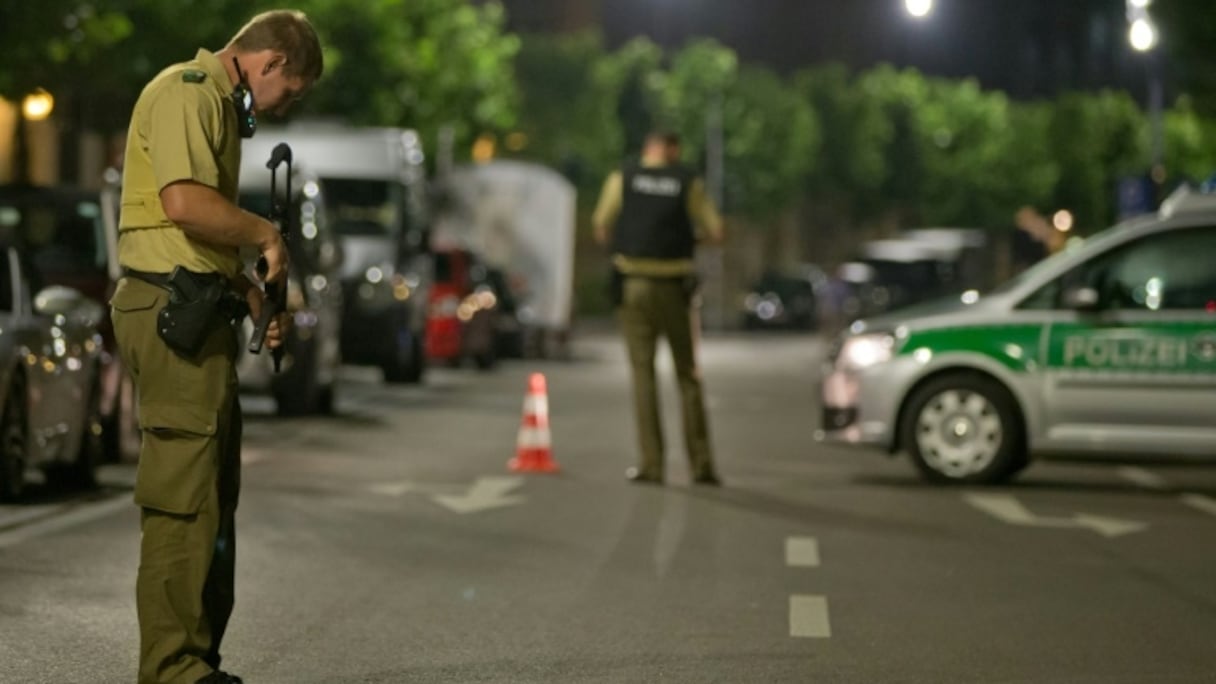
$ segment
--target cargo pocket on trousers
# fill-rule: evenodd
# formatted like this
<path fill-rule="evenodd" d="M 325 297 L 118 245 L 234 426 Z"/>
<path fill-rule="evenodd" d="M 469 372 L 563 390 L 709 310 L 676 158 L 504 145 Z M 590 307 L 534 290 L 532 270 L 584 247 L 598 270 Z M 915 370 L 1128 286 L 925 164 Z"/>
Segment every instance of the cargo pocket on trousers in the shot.
<path fill-rule="evenodd" d="M 217 472 L 217 446 L 216 441 L 217 413 L 186 405 L 141 402 L 139 419 L 144 442 L 138 467 L 134 496 L 136 505 L 174 514 L 192 514 L 198 511 L 216 486 Z"/>
<path fill-rule="evenodd" d="M 118 312 L 124 313 L 149 309 L 156 305 L 159 298 L 168 295 L 164 290 L 156 286 L 144 283 L 133 283 L 129 277 L 120 282 L 109 302 L 110 306 Z"/>

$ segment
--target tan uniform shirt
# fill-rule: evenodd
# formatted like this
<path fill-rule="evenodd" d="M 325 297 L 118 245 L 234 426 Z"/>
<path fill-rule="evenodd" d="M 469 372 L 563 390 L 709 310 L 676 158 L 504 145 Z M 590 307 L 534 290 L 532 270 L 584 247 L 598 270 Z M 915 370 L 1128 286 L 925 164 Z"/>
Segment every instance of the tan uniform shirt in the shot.
<path fill-rule="evenodd" d="M 697 232 L 698 241 L 717 243 L 722 241 L 724 232 L 721 217 L 706 192 L 703 180 L 697 177 L 691 183 L 687 198 L 687 210 Z M 611 173 L 604 183 L 593 217 L 597 240 L 604 244 L 610 244 L 612 229 L 621 212 L 623 204 L 623 175 L 619 171 Z M 656 277 L 678 276 L 693 273 L 695 268 L 692 259 L 647 259 L 614 254 L 612 258 L 615 267 L 623 274 Z M 643 157 L 641 165 L 645 168 L 652 168 L 664 165 L 662 160 Z"/>
<path fill-rule="evenodd" d="M 234 87 L 218 57 L 206 50 L 199 50 L 194 60 L 167 67 L 145 87 L 134 108 L 128 134 L 124 165 L 118 258 L 123 267 L 165 274 L 178 265 L 196 272 L 219 272 L 231 278 L 243 269 L 236 248 L 196 241 L 166 217 L 158 193 L 172 182 L 191 180 L 214 188 L 230 200 L 237 201 L 240 143 L 235 110 L 228 98 Z"/>

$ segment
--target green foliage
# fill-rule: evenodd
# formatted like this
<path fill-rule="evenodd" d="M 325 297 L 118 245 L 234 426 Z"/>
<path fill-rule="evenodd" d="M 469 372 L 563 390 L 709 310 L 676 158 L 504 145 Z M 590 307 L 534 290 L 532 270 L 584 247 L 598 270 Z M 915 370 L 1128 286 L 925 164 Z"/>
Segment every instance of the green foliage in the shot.
<path fill-rule="evenodd" d="M 772 72 L 745 66 L 736 82 L 724 97 L 725 168 L 727 176 L 726 209 L 761 219 L 770 219 L 795 204 L 804 187 L 805 177 L 819 153 L 820 134 L 815 113 L 804 100 Z"/>
<path fill-rule="evenodd" d="M 1216 121 L 1203 117 L 1195 111 L 1192 99 L 1183 97 L 1173 109 L 1164 114 L 1164 157 L 1171 175 L 1196 181 L 1202 181 L 1216 172 Z"/>
<path fill-rule="evenodd" d="M 613 78 L 601 38 L 595 33 L 588 32 L 573 35 L 557 36 L 525 36 L 514 64 L 521 95 L 519 130 L 527 135 L 528 146 L 521 154 L 561 170 L 579 187 L 581 200 L 593 201 L 600 182 L 609 169 L 619 162 L 623 146 L 621 130 L 614 115 L 617 97 Z"/>
<path fill-rule="evenodd" d="M 887 162 L 883 147 L 887 121 L 876 98 L 867 98 L 845 66 L 838 64 L 831 65 L 805 70 L 795 76 L 796 89 L 809 103 L 818 116 L 823 134 L 819 154 L 815 157 L 807 178 L 808 193 L 816 198 L 847 196 L 853 198 L 852 210 L 859 213 L 867 206 L 873 206 L 887 173 Z"/>
<path fill-rule="evenodd" d="M 1148 168 L 1148 126 L 1144 116 L 1126 93 L 1105 91 L 1097 94 L 1070 93 L 1059 98 L 1055 104 L 1047 136 L 1050 148 L 1059 165 L 1060 177 L 1053 198 L 1055 206 L 1069 209 L 1076 216 L 1078 224 L 1083 230 L 1104 226 L 1113 221 L 1115 213 L 1114 192 L 1119 177 L 1129 174 L 1142 173 Z"/>
<path fill-rule="evenodd" d="M 133 31 L 132 22 L 121 9 L 99 10 L 89 3 L 64 0 L 47 0 L 32 2 L 6 2 L 0 14 L 0 96 L 17 100 L 40 86 L 54 92 L 63 81 L 71 78 L 73 72 L 86 68 L 109 48 L 127 38 Z"/>
<path fill-rule="evenodd" d="M 1161 47 L 1170 57 L 1168 74 L 1190 97 L 1195 111 L 1206 116 L 1216 116 L 1216 70 L 1212 66 L 1216 61 L 1216 22 L 1212 18 L 1212 5 L 1210 0 L 1163 0 L 1152 5 L 1150 10 L 1159 23 L 1164 40 Z"/>
<path fill-rule="evenodd" d="M 512 64 L 519 47 L 518 37 L 504 33 L 505 16 L 499 2 L 474 5 L 462 0 L 301 0 L 296 5 L 311 16 L 327 47 L 327 73 L 302 108 L 301 113 L 342 118 L 356 124 L 412 127 L 418 129 L 428 143 L 436 140 L 439 128 L 452 125 L 458 150 L 467 150 L 475 136 L 486 130 L 506 130 L 514 125 L 517 100 Z"/>

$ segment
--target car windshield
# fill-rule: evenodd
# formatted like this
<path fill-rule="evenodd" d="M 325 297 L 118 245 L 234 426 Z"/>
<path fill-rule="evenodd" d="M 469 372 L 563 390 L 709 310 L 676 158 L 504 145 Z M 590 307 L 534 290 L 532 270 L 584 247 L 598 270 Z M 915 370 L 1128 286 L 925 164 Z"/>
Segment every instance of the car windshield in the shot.
<path fill-rule="evenodd" d="M 389 181 L 366 179 L 341 179 L 329 178 L 322 181 L 323 189 L 329 205 L 329 213 L 338 234 L 345 236 L 396 236 L 400 231 L 402 222 L 398 209 L 401 205 L 401 187 Z"/>
<path fill-rule="evenodd" d="M 107 267 L 107 252 L 100 203 L 94 199 L 51 194 L 0 198 L 0 220 L 7 228 L 16 228 L 23 244 L 28 250 L 33 264 L 42 275 L 54 282 L 61 276 L 76 276 L 80 274 L 105 274 Z"/>
<path fill-rule="evenodd" d="M 1039 279 L 1039 274 L 1052 271 L 1058 263 L 1068 258 L 1083 246 L 1092 249 L 1101 249 L 1104 244 L 1116 238 L 1126 230 L 1153 220 L 1155 216 L 1150 215 L 1134 218 L 1085 238 L 1076 237 L 1068 240 L 1064 249 L 1041 260 L 992 289 L 988 294 L 999 294 L 1016 290 L 1022 283 Z"/>

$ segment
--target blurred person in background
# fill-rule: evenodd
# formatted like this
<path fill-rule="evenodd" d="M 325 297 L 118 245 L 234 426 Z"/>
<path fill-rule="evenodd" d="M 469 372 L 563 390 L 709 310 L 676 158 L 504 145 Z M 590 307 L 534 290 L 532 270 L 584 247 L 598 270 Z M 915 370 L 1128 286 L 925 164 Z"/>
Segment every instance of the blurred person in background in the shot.
<path fill-rule="evenodd" d="M 133 109 L 124 159 L 119 247 L 123 275 L 110 302 L 117 344 L 138 390 L 143 438 L 134 492 L 135 503 L 141 507 L 141 549 L 135 597 L 140 628 L 139 684 L 240 684 L 241 678 L 220 671 L 220 645 L 234 604 L 235 514 L 238 498 L 242 420 L 235 373 L 237 346 L 236 325 L 247 312 L 257 318 L 265 303 L 262 288 L 244 276 L 239 247 L 257 247 L 266 261 L 265 281 L 285 286 L 288 253 L 277 226 L 236 206 L 242 138 L 253 136 L 258 113 L 282 114 L 321 76 L 322 56 L 317 35 L 303 13 L 279 9 L 256 16 L 218 53 L 200 49 L 192 60 L 167 67 L 145 87 Z M 288 324 L 285 313 L 270 323 L 266 343 L 271 349 L 280 346 Z"/>
<path fill-rule="evenodd" d="M 697 354 L 699 331 L 699 293 L 693 258 L 697 242 L 720 243 L 723 238 L 722 218 L 707 195 L 704 182 L 694 171 L 680 163 L 680 139 L 675 133 L 653 132 L 645 140 L 640 160 L 629 162 L 606 179 L 593 218 L 596 242 L 611 249 L 611 297 L 630 359 L 640 457 L 638 464 L 625 472 L 631 482 L 661 484 L 664 480 L 664 448 L 654 364 L 658 338 L 665 337 L 670 348 L 679 385 L 685 443 L 694 483 L 713 486 L 721 485 L 714 465 Z"/>

